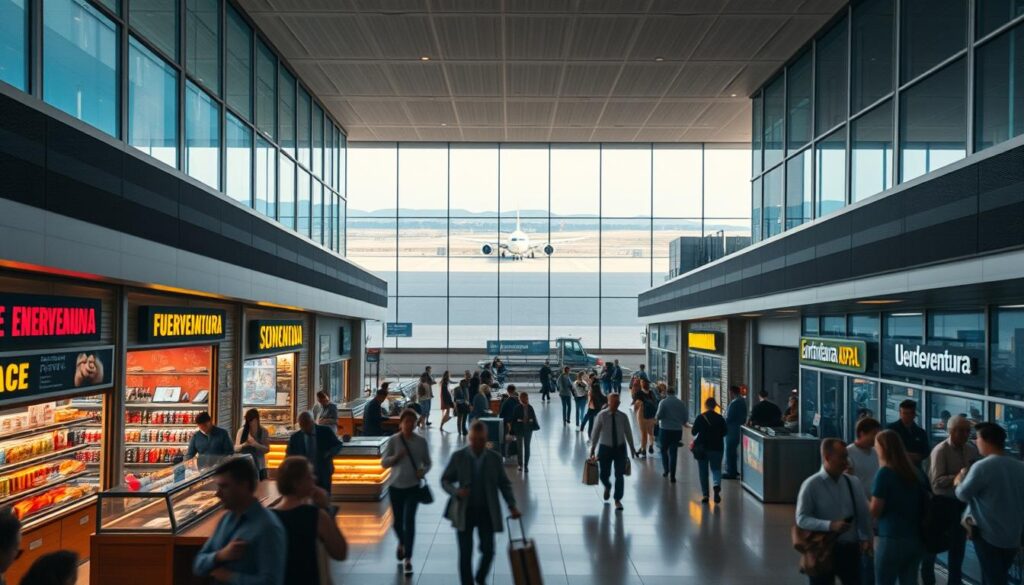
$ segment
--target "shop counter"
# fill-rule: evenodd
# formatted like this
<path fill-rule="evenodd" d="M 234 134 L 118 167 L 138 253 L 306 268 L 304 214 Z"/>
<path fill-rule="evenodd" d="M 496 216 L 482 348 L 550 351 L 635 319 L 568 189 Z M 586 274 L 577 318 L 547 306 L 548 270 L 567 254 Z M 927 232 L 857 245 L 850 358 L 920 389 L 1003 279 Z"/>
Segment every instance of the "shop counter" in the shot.
<path fill-rule="evenodd" d="M 345 443 L 340 453 L 334 459 L 335 470 L 332 479 L 332 499 L 342 501 L 378 501 L 387 494 L 391 471 L 382 467 L 381 461 L 384 450 L 390 437 L 384 437 L 353 437 Z M 288 440 L 288 436 L 272 436 L 270 450 L 266 456 L 267 466 L 271 477 L 276 477 L 276 471 L 285 457 Z"/>
<path fill-rule="evenodd" d="M 781 429 L 766 429 L 742 426 L 742 483 L 745 488 L 764 503 L 795 503 L 802 481 L 820 469 L 820 440 L 810 435 L 791 433 Z"/>
<path fill-rule="evenodd" d="M 90 582 L 106 585 L 136 585 L 141 581 L 155 585 L 179 585 L 208 583 L 192 574 L 192 563 L 200 548 L 213 533 L 224 512 L 214 493 L 213 472 L 217 465 L 212 463 L 197 469 L 182 468 L 164 484 L 155 483 L 137 488 L 119 488 L 99 493 L 97 505 L 92 511 L 97 519 L 93 525 L 96 531 L 90 538 Z M 272 506 L 279 498 L 274 481 L 263 481 L 257 488 L 257 497 L 264 506 Z"/>

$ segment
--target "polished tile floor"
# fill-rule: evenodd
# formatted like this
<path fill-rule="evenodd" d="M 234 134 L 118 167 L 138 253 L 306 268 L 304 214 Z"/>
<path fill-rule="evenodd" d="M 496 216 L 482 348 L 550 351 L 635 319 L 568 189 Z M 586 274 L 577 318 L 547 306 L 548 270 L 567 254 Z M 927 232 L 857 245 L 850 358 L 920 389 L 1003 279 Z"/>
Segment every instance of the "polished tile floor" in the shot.
<path fill-rule="evenodd" d="M 793 520 L 793 506 L 761 504 L 735 481 L 724 481 L 722 504 L 701 505 L 696 466 L 688 453 L 681 449 L 679 482 L 674 485 L 662 478 L 659 458 L 633 462 L 633 475 L 628 477 L 622 513 L 602 501 L 600 488 L 581 484 L 581 468 L 588 449 L 585 436 L 561 424 L 559 398 L 544 404 L 530 391 L 542 428 L 535 436 L 529 476 L 523 476 L 511 462 L 507 467 L 529 537 L 536 540 L 545 584 L 684 585 L 701 583 L 757 585 L 781 585 L 807 582 L 797 571 L 797 557 L 790 544 L 789 530 Z M 438 501 L 419 509 L 414 558 L 415 574 L 406 579 L 397 570 L 394 554 L 397 542 L 390 528 L 391 515 L 386 501 L 378 503 L 343 503 L 338 521 L 351 544 L 350 560 L 335 565 L 336 583 L 367 585 L 387 584 L 450 585 L 457 583 L 457 549 L 455 532 L 442 516 L 446 499 L 438 480 L 451 453 L 465 444 L 455 433 L 439 432 L 440 412 L 431 413 L 434 424 L 426 434 L 435 464 L 428 477 Z M 498 534 L 492 584 L 511 585 L 506 533 Z M 445 429 L 455 431 L 454 420 Z"/>

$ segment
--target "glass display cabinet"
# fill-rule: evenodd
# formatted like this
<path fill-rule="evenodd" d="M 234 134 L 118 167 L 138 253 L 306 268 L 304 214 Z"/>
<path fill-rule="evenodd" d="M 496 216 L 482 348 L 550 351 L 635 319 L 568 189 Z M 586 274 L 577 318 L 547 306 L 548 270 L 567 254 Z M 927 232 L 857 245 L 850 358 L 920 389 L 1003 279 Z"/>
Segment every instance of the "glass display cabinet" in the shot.
<path fill-rule="evenodd" d="M 140 478 L 129 474 L 122 485 L 105 491 L 98 494 L 96 534 L 136 533 L 163 534 L 178 534 L 220 507 L 213 475 L 216 469 L 221 463 L 237 456 L 195 458 Z"/>

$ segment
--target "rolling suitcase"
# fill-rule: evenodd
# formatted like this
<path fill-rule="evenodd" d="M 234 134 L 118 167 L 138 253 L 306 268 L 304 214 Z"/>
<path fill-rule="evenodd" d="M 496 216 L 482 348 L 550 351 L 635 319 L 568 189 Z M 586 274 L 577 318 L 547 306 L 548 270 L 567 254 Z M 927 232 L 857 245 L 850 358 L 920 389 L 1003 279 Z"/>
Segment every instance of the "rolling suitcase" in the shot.
<path fill-rule="evenodd" d="M 511 537 L 511 515 L 506 520 L 509 532 L 509 557 L 514 585 L 539 585 L 543 584 L 536 547 L 534 541 L 526 537 L 522 519 L 519 519 L 521 538 L 517 539 Z"/>
<path fill-rule="evenodd" d="M 496 452 L 500 455 L 504 456 L 503 447 L 505 441 L 504 432 L 504 423 L 503 419 L 496 417 L 482 417 L 476 420 L 480 421 L 487 427 L 488 435 L 488 447 Z"/>

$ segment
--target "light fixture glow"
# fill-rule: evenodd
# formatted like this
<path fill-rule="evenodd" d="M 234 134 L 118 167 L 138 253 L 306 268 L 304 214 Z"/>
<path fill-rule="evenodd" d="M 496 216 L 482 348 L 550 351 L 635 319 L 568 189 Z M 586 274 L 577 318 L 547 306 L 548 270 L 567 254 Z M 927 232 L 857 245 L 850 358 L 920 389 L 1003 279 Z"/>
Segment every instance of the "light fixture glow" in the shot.
<path fill-rule="evenodd" d="M 425 56 L 421 56 L 420 59 L 422 61 L 429 61 L 431 58 L 429 56 L 423 55 Z"/>
<path fill-rule="evenodd" d="M 739 315 L 743 317 L 754 318 L 762 316 L 762 314 L 760 313 L 745 313 Z"/>
<path fill-rule="evenodd" d="M 857 304 L 868 305 L 882 305 L 893 304 L 903 302 L 898 299 L 869 299 L 857 301 Z"/>
<path fill-rule="evenodd" d="M 656 57 L 654 60 L 657 62 L 663 62 L 664 60 L 664 58 L 662 57 Z"/>

